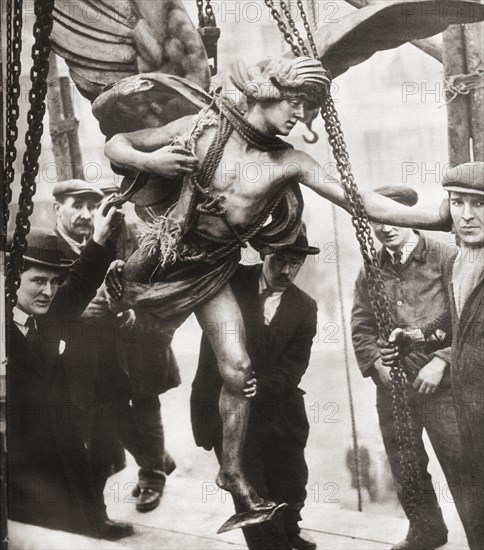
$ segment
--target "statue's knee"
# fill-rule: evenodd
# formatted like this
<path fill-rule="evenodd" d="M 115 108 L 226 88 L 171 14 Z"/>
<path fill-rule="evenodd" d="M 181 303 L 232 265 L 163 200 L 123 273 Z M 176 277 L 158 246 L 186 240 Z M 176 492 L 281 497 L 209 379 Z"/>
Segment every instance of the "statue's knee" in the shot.
<path fill-rule="evenodd" d="M 231 391 L 236 392 L 240 392 L 244 389 L 247 382 L 251 377 L 252 369 L 250 360 L 248 358 L 244 359 L 234 360 L 226 363 L 225 368 L 222 369 L 224 376 L 223 376 L 226 387 Z"/>

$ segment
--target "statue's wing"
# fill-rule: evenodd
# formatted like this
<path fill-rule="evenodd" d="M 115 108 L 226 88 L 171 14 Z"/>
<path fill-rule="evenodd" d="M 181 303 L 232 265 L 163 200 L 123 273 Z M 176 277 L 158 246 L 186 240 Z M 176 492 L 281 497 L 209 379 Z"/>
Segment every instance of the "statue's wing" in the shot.
<path fill-rule="evenodd" d="M 125 78 L 106 88 L 93 103 L 92 107 L 94 116 L 99 120 L 101 132 L 109 138 L 115 134 L 122 132 L 129 132 L 146 128 L 152 128 L 167 124 L 183 116 L 195 114 L 212 102 L 213 97 L 196 84 L 183 78 L 159 72 L 151 72 Z"/>
<path fill-rule="evenodd" d="M 92 102 L 106 86 L 133 75 L 154 71 L 180 76 L 194 82 L 203 88 L 207 88 L 210 81 L 210 73 L 205 50 L 200 37 L 183 5 L 181 0 L 55 0 L 54 15 L 54 24 L 51 37 L 53 50 L 65 59 L 69 67 L 71 76 L 80 92 Z"/>
<path fill-rule="evenodd" d="M 405 0 L 407 1 L 385 2 L 367 6 L 357 10 L 339 19 L 338 23 L 328 23 L 320 27 L 314 36 L 320 60 L 325 68 L 331 72 L 333 78 L 343 73 L 351 67 L 365 61 L 378 51 L 394 48 L 412 40 L 429 37 L 443 32 L 449 25 L 470 23 L 484 20 L 484 5 L 471 0 Z"/>

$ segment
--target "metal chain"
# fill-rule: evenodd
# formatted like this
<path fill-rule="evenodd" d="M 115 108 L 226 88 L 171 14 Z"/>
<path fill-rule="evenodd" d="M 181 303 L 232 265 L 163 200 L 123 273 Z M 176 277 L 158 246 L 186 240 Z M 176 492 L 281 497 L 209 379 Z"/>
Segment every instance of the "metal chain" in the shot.
<path fill-rule="evenodd" d="M 205 27 L 205 18 L 203 10 L 203 0 L 196 0 L 198 11 L 198 15 L 199 27 Z"/>
<path fill-rule="evenodd" d="M 6 295 L 11 308 L 16 304 L 16 292 L 19 286 L 24 253 L 27 246 L 27 236 L 30 230 L 30 224 L 29 217 L 33 210 L 33 199 L 36 189 L 35 179 L 39 168 L 38 161 L 41 150 L 41 139 L 43 131 L 43 120 L 46 108 L 45 100 L 47 89 L 47 77 L 49 69 L 50 37 L 53 23 L 52 12 L 54 5 L 54 0 L 35 0 L 35 11 L 36 19 L 33 31 L 35 40 L 32 49 L 33 65 L 30 74 L 32 85 L 29 95 L 30 108 L 27 116 L 28 128 L 25 139 L 26 149 L 23 159 L 23 171 L 21 179 L 21 192 L 19 198 L 19 211 L 16 218 L 16 226 L 6 273 Z"/>
<path fill-rule="evenodd" d="M 394 325 L 390 312 L 388 299 L 385 292 L 377 255 L 370 229 L 369 220 L 352 174 L 343 134 L 332 98 L 329 97 L 323 110 L 322 115 L 341 179 L 352 216 L 352 221 L 363 257 L 370 299 L 380 334 L 384 339 L 388 338 Z M 391 369 L 393 412 L 397 442 L 399 448 L 401 481 L 411 524 L 420 541 L 424 541 L 426 537 L 426 518 L 422 515 L 423 489 L 422 474 L 416 452 L 416 439 L 411 412 L 408 401 L 407 380 L 402 364 L 399 360 Z"/>
<path fill-rule="evenodd" d="M 303 6 L 302 0 L 297 0 L 297 4 L 303 23 L 311 48 L 313 55 L 317 60 L 318 57 L 318 53 L 309 22 Z M 316 11 L 313 3 L 311 11 L 314 26 L 314 30 L 317 26 L 316 15 Z"/>
<path fill-rule="evenodd" d="M 293 36 L 295 36 L 298 42 L 301 51 L 304 56 L 309 56 L 309 52 L 301 36 L 290 10 L 290 6 L 283 0 L 279 0 L 280 7 L 282 12 L 290 26 L 292 30 Z M 288 1 L 291 2 L 291 0 Z"/>
<path fill-rule="evenodd" d="M 211 5 L 211 0 L 206 0 L 206 22 L 207 26 L 210 26 L 215 27 L 216 25 L 215 15 L 214 14 L 213 9 Z"/>
<path fill-rule="evenodd" d="M 363 259 L 367 278 L 370 299 L 380 334 L 382 338 L 388 339 L 394 325 L 390 312 L 389 303 L 385 291 L 381 272 L 367 214 L 352 173 L 343 133 L 331 95 L 329 95 L 321 112 L 343 186 L 345 195 L 349 205 L 353 223 Z M 418 541 L 424 544 L 428 538 L 428 524 L 422 505 L 424 497 L 422 475 L 416 452 L 416 437 L 407 394 L 407 379 L 402 365 L 399 361 L 391 367 L 393 415 L 400 460 L 400 475 L 411 525 Z M 314 57 L 318 58 L 317 50 L 309 24 L 301 0 L 298 0 L 298 7 L 302 17 Z M 273 2 L 266 0 L 286 41 L 296 55 L 292 36 L 287 36 L 287 27 L 280 24 L 279 19 L 275 16 Z"/>
<path fill-rule="evenodd" d="M 273 0 L 264 0 L 265 3 L 270 10 L 273 17 L 277 24 L 279 29 L 283 35 L 285 41 L 290 47 L 293 54 L 297 57 L 302 55 L 300 50 L 298 46 L 294 42 L 293 38 L 287 27 L 287 26 L 278 10 L 275 8 Z"/>
<path fill-rule="evenodd" d="M 196 0 L 198 12 L 199 27 L 203 28 L 206 27 L 216 27 L 216 21 L 215 17 L 211 3 L 211 0 L 206 0 L 205 9 L 205 14 L 204 11 L 204 5 L 203 0 Z"/>
<path fill-rule="evenodd" d="M 6 101 L 6 115 L 5 162 L 3 174 L 4 216 L 4 236 L 6 232 L 9 216 L 8 206 L 12 198 L 12 193 L 11 186 L 14 180 L 15 175 L 14 164 L 17 157 L 16 143 L 18 136 L 18 129 L 17 122 L 19 115 L 19 108 L 21 61 L 22 39 L 21 41 L 22 27 L 22 0 L 12 0 L 8 2 L 7 15 L 7 78 Z"/>

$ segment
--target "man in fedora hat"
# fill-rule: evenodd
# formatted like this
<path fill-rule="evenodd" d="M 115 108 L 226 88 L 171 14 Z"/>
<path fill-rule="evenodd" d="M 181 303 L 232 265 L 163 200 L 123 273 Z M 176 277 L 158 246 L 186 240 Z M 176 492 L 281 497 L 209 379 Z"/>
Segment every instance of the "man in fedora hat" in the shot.
<path fill-rule="evenodd" d="M 398 328 L 390 336 L 390 344 L 380 343 L 383 363 L 389 366 L 397 355 L 405 356 L 412 347 L 412 342 L 424 342 L 429 347 L 444 346 L 451 336 L 450 378 L 462 448 L 462 469 L 465 477 L 460 490 L 467 502 L 463 512 L 468 514 L 463 521 L 471 550 L 482 550 L 484 546 L 484 344 L 484 161 L 461 164 L 450 169 L 442 181 L 443 188 L 449 193 L 450 211 L 460 250 L 456 257 L 447 258 L 444 274 L 450 297 L 450 307 L 436 319 L 413 330 Z"/>
<path fill-rule="evenodd" d="M 304 453 L 309 429 L 300 382 L 308 366 L 313 338 L 316 333 L 317 303 L 294 283 L 307 255 L 319 254 L 319 249 L 309 245 L 303 228 L 293 245 L 264 256 L 263 263 L 250 266 L 240 265 L 231 282 L 231 286 L 241 308 L 245 326 L 248 352 L 251 358 L 256 383 L 244 392 L 252 404 L 243 457 L 244 464 L 250 480 L 262 497 L 288 503 L 283 519 L 258 526 L 244 527 L 244 534 L 250 549 L 314 549 L 316 545 L 302 536 L 298 524 L 301 518 L 300 513 L 305 501 L 308 472 Z M 196 444 L 208 450 L 214 448 L 220 460 L 222 440 L 222 423 L 218 408 L 222 379 L 217 368 L 216 359 L 208 339 L 205 335 L 202 340 L 198 369 L 193 385 L 191 400 L 192 425 Z M 242 503 L 234 499 L 236 511 L 244 511 Z"/>
<path fill-rule="evenodd" d="M 418 534 L 423 525 L 411 523 L 406 538 L 394 546 L 394 550 L 440 547 L 447 542 L 447 530 L 428 468 L 429 458 L 423 442 L 423 429 L 427 433 L 460 512 L 461 488 L 459 484 L 460 460 L 460 445 L 450 386 L 449 361 L 447 354 L 425 350 L 415 350 L 403 360 L 409 383 L 408 393 L 417 440 L 415 450 L 422 471 L 424 487 L 424 500 L 420 516 L 427 525 L 427 540 L 418 542 Z M 448 310 L 449 297 L 443 277 L 447 252 L 451 254 L 457 252 L 441 245 L 427 236 L 409 228 L 372 223 L 373 230 L 382 247 L 378 254 L 385 289 L 390 301 L 390 313 L 395 322 L 405 327 L 426 323 Z M 408 500 L 406 490 L 401 480 L 401 468 L 396 428 L 393 420 L 392 382 L 389 368 L 383 365 L 378 344 L 378 326 L 371 304 L 365 272 L 362 267 L 356 281 L 351 321 L 354 350 L 363 377 L 371 377 L 376 386 L 377 398 L 377 409 L 383 440 L 401 504 L 408 518 L 412 519 L 412 502 Z M 377 188 L 377 192 L 402 204 L 413 207 L 418 201 L 418 194 L 412 188 L 396 185 Z M 439 414 L 448 410 L 450 414 Z"/>
<path fill-rule="evenodd" d="M 24 264 L 7 341 L 8 358 L 7 381 L 8 413 L 7 417 L 9 517 L 14 520 L 101 537 L 109 537 L 113 532 L 106 529 L 100 502 L 95 493 L 92 476 L 82 435 L 69 398 L 64 351 L 69 344 L 68 327 L 74 328 L 79 317 L 100 286 L 114 255 L 105 245 L 114 227 L 119 221 L 115 208 L 111 208 L 104 217 L 100 211 L 95 217 L 92 239 L 88 240 L 77 262 L 66 261 L 54 232 L 33 228 L 27 238 L 28 246 L 24 256 Z"/>

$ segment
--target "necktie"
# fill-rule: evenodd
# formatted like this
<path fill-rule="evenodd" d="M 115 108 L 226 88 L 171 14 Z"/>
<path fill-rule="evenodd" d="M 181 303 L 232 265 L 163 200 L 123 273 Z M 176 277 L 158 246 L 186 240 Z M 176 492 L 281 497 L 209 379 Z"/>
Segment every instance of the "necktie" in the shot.
<path fill-rule="evenodd" d="M 394 253 L 393 258 L 393 263 L 396 268 L 399 268 L 403 266 L 402 257 L 403 257 L 402 252 L 397 251 L 397 252 Z"/>
<path fill-rule="evenodd" d="M 271 288 L 267 287 L 259 294 L 259 298 L 263 309 L 266 299 L 271 296 L 274 292 Z"/>
<path fill-rule="evenodd" d="M 25 325 L 28 329 L 27 333 L 26 338 L 28 342 L 37 342 L 38 340 L 38 333 L 34 317 L 33 316 L 29 316 L 25 324 Z"/>

